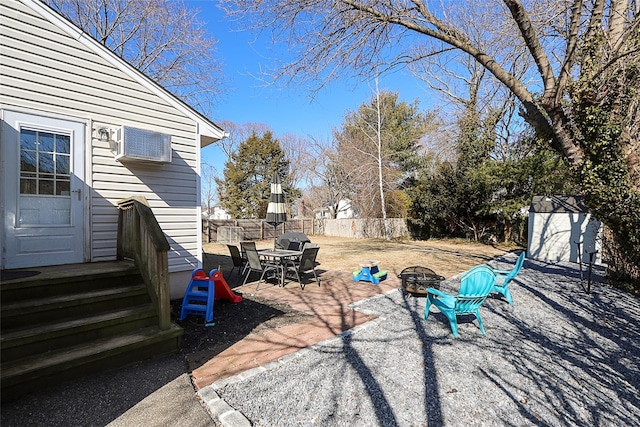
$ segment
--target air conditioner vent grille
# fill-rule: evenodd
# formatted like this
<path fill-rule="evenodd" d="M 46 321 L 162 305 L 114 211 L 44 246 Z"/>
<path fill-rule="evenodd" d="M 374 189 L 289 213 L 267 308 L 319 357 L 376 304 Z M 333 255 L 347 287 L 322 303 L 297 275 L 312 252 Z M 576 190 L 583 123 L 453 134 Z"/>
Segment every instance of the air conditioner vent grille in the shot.
<path fill-rule="evenodd" d="M 116 159 L 121 160 L 140 161 L 166 163 L 170 163 L 172 159 L 171 144 L 171 136 L 163 133 L 123 126 L 117 131 L 117 143 L 118 147 Z"/>

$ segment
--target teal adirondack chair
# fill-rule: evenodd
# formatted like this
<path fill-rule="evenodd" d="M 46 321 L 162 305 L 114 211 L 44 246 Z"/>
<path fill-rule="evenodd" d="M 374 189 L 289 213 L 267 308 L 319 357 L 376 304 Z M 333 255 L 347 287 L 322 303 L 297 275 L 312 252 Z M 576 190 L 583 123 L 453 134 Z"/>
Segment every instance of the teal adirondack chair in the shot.
<path fill-rule="evenodd" d="M 503 295 L 509 304 L 513 304 L 512 296 L 510 294 L 508 286 L 511 281 L 520 271 L 523 265 L 525 257 L 525 251 L 522 251 L 516 262 L 515 267 L 511 270 L 501 270 L 493 269 L 493 271 L 496 275 L 496 283 L 493 288 L 493 291 L 497 292 Z"/>
<path fill-rule="evenodd" d="M 477 318 L 480 329 L 483 335 L 485 332 L 479 310 L 480 307 L 492 290 L 495 284 L 496 276 L 492 269 L 485 265 L 481 265 L 472 268 L 462 276 L 460 288 L 458 295 L 454 296 L 432 288 L 427 288 L 427 298 L 424 317 L 425 322 L 428 318 L 431 305 L 436 307 L 448 318 L 454 337 L 458 337 L 457 319 L 457 315 L 472 314 Z"/>

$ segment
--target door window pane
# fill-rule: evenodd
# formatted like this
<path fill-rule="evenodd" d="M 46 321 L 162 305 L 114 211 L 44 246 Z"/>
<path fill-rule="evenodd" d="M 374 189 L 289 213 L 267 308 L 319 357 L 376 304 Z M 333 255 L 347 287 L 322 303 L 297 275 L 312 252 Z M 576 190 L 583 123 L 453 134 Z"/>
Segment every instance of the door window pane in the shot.
<path fill-rule="evenodd" d="M 34 179 L 28 179 L 22 178 L 20 181 L 20 193 L 23 194 L 36 194 L 37 192 L 37 181 Z"/>
<path fill-rule="evenodd" d="M 53 159 L 53 154 L 49 153 L 44 153 L 40 152 L 38 158 L 38 166 L 40 174 L 53 174 L 54 170 Z"/>
<path fill-rule="evenodd" d="M 43 132 L 37 132 L 38 136 L 37 140 L 38 148 L 39 152 L 55 152 L 54 144 L 54 140 L 55 136 L 53 133 Z"/>
<path fill-rule="evenodd" d="M 21 130 L 20 138 L 21 150 L 36 150 L 36 131 L 26 129 L 28 130 Z"/>
<path fill-rule="evenodd" d="M 70 153 L 70 136 L 68 135 L 56 135 L 56 139 L 55 150 L 58 153 Z"/>
<path fill-rule="evenodd" d="M 35 151 L 21 150 L 20 162 L 20 166 L 22 174 L 29 172 L 35 173 L 37 169 L 37 165 L 36 158 L 37 155 Z"/>
<path fill-rule="evenodd" d="M 68 196 L 70 195 L 70 183 L 68 182 L 57 181 L 56 184 L 55 194 L 57 195 Z"/>
<path fill-rule="evenodd" d="M 59 175 L 69 175 L 70 173 L 70 156 L 66 155 L 57 154 L 55 159 L 56 169 L 56 174 Z"/>
<path fill-rule="evenodd" d="M 46 180 L 40 179 L 38 182 L 38 194 L 43 195 L 53 195 L 54 193 L 54 181 L 50 180 Z"/>

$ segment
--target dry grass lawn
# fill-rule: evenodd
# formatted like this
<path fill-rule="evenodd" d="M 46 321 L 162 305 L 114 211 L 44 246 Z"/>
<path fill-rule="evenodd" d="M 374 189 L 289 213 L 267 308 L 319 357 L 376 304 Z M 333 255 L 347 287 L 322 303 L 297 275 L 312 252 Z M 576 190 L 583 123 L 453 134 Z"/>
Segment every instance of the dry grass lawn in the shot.
<path fill-rule="evenodd" d="M 475 265 L 483 263 L 500 256 L 511 250 L 520 249 L 513 247 L 500 247 L 481 244 L 460 240 L 431 240 L 425 241 L 369 239 L 358 239 L 318 236 L 309 236 L 310 240 L 320 246 L 317 260 L 320 264 L 317 270 L 337 270 L 351 273 L 359 268 L 359 262 L 369 260 L 379 260 L 380 270 L 387 270 L 390 275 L 397 275 L 406 267 L 418 265 L 427 267 L 447 278 L 467 270 Z M 225 271 L 230 270 L 233 265 L 226 245 L 215 243 L 206 243 L 202 245 L 207 255 L 204 261 L 206 271 L 219 266 Z M 273 240 L 256 242 L 257 249 L 273 247 Z"/>

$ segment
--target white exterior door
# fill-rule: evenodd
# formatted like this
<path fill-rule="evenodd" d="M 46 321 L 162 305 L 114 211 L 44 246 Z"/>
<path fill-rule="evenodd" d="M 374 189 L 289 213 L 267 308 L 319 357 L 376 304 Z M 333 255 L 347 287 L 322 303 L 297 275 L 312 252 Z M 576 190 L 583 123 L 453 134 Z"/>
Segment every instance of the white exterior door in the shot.
<path fill-rule="evenodd" d="M 3 229 L 3 268 L 16 268 L 77 263 L 84 262 L 84 161 L 85 123 L 4 110 L 3 114 L 2 133 L 2 202 L 4 218 Z"/>

